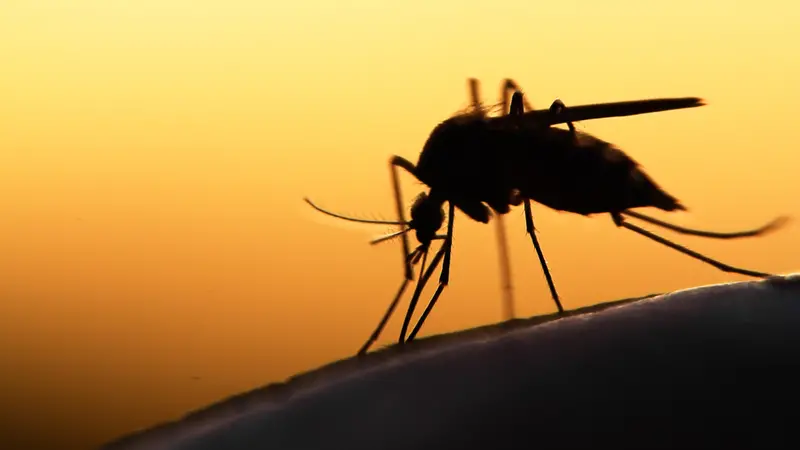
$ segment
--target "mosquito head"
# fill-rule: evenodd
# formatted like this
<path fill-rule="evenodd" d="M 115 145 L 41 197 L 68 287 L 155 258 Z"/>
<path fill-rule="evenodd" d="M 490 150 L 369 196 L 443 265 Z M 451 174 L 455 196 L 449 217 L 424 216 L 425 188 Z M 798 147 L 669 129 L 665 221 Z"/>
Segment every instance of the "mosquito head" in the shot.
<path fill-rule="evenodd" d="M 445 213 L 441 202 L 435 200 L 426 193 L 422 192 L 417 196 L 412 205 L 410 213 L 411 219 L 409 223 L 409 228 L 415 230 L 417 240 L 423 245 L 429 245 L 436 235 L 437 231 L 443 226 Z"/>

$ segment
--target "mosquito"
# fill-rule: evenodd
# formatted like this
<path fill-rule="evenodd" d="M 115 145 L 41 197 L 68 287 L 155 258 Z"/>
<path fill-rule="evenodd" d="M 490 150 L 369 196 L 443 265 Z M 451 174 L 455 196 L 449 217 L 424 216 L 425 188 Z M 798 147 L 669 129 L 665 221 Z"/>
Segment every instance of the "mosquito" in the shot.
<path fill-rule="evenodd" d="M 484 223 L 489 221 L 489 211 L 483 203 L 487 204 L 501 216 L 508 212 L 510 191 L 514 188 L 504 176 L 514 163 L 513 158 L 501 155 L 509 152 L 501 150 L 519 146 L 512 142 L 518 133 L 508 131 L 521 124 L 530 132 L 527 136 L 535 141 L 550 134 L 550 125 L 597 118 L 614 117 L 702 106 L 704 101 L 696 97 L 644 100 L 578 106 L 565 110 L 561 107 L 556 115 L 552 110 L 533 111 L 522 96 L 522 100 L 528 109 L 515 117 L 487 117 L 478 99 L 477 79 L 469 79 L 474 109 L 471 113 L 456 115 L 438 125 L 430 135 L 419 157 L 417 165 L 399 156 L 394 156 L 390 162 L 393 171 L 401 167 L 431 188 L 430 196 L 452 202 L 472 219 Z M 497 225 L 500 259 L 503 285 L 507 285 L 508 271 L 507 246 L 502 225 Z M 510 90 L 519 90 L 517 85 L 512 79 L 506 79 L 501 90 L 501 107 L 504 114 L 507 110 Z M 558 312 L 564 311 L 548 270 L 545 275 Z M 539 244 L 534 242 L 540 261 L 544 263 Z M 506 292 L 506 306 L 511 302 Z"/>
<path fill-rule="evenodd" d="M 786 223 L 788 218 L 780 217 L 759 229 L 733 233 L 708 232 L 681 227 L 629 210 L 640 207 L 654 207 L 666 211 L 687 210 L 680 202 L 657 185 L 634 160 L 612 144 L 575 129 L 571 119 L 569 109 L 559 100 L 554 101 L 548 113 L 553 116 L 543 123 L 559 123 L 560 115 L 569 129 L 531 126 L 524 110 L 524 96 L 517 89 L 512 96 L 510 114 L 504 117 L 480 120 L 443 122 L 430 136 L 416 166 L 401 157 L 394 156 L 389 164 L 394 168 L 401 167 L 430 187 L 429 197 L 434 200 L 453 204 L 473 220 L 486 224 L 493 212 L 500 215 L 508 213 L 511 206 L 524 205 L 527 232 L 530 236 L 559 314 L 564 311 L 536 234 L 532 215 L 531 200 L 557 210 L 588 216 L 599 213 L 609 213 L 616 226 L 630 230 L 724 271 L 762 278 L 772 274 L 739 268 L 722 263 L 675 243 L 624 220 L 627 216 L 682 233 L 706 237 L 727 238 L 754 236 L 777 229 Z M 446 286 L 449 281 L 449 259 L 446 253 L 439 282 Z M 409 323 L 415 302 L 412 298 L 412 305 L 404 323 Z M 447 145 L 462 145 L 460 152 Z M 505 123 L 498 127 L 492 125 L 501 120 Z"/>
<path fill-rule="evenodd" d="M 390 165 L 399 220 L 394 223 L 413 228 L 412 223 L 404 220 L 397 167 L 405 169 L 430 188 L 422 203 L 427 209 L 442 211 L 444 202 L 449 203 L 448 226 L 442 247 L 423 276 L 419 279 L 401 330 L 399 343 L 407 342 L 406 333 L 423 286 L 441 261 L 442 267 L 437 290 L 408 338 L 413 339 L 449 280 L 454 215 L 456 207 L 477 222 L 488 223 L 492 208 L 499 216 L 510 211 L 510 206 L 525 204 L 526 224 L 559 312 L 564 312 L 535 234 L 530 205 L 531 199 L 554 209 L 586 215 L 603 212 L 611 214 L 615 223 L 725 271 L 760 277 L 770 275 L 723 264 L 658 236 L 621 219 L 625 215 L 685 234 L 721 238 L 731 238 L 759 235 L 776 228 L 782 218 L 756 230 L 733 233 L 708 232 L 684 228 L 627 210 L 634 207 L 652 206 L 669 211 L 685 208 L 673 197 L 662 190 L 623 152 L 606 142 L 575 130 L 571 121 L 636 114 L 703 105 L 700 99 L 664 99 L 582 106 L 568 109 L 558 100 L 546 111 L 524 111 L 524 96 L 517 90 L 511 100 L 512 115 L 499 118 L 487 118 L 483 115 L 465 114 L 446 120 L 432 132 L 416 166 L 398 155 L 391 158 Z M 398 232 L 402 240 L 406 281 L 394 301 L 395 306 L 408 280 L 413 279 L 408 239 L 405 232 Z M 558 123 L 567 123 L 569 131 L 548 126 Z"/>
<path fill-rule="evenodd" d="M 307 198 L 304 199 L 311 207 L 324 214 L 343 220 L 369 224 L 398 225 L 403 227 L 398 231 L 370 240 L 371 245 L 379 244 L 414 231 L 419 245 L 406 255 L 406 259 L 412 267 L 421 260 L 419 275 L 407 313 L 411 316 L 424 288 L 443 259 L 449 256 L 452 233 L 438 234 L 445 220 L 444 210 L 441 204 L 434 201 L 423 191 L 415 199 L 410 210 L 411 220 L 406 221 L 401 212 L 400 221 L 370 220 L 343 215 L 322 208 Z M 758 236 L 775 229 L 778 225 L 777 220 L 753 230 L 725 233 L 685 228 L 630 211 L 630 215 L 664 228 L 683 234 L 722 239 L 727 239 Z M 371 335 L 357 352 L 358 356 L 364 355 L 379 337 L 395 310 L 410 281 L 409 277 L 404 277 L 393 299 Z M 405 340 L 397 343 L 411 342 L 416 336 L 444 290 L 445 284 L 440 284 Z M 426 268 L 426 261 L 431 244 L 435 239 L 444 241 Z M 397 189 L 394 201 L 402 212 L 402 198 Z M 448 223 L 448 230 L 452 229 L 453 211 L 452 207 L 447 217 Z M 727 268 L 731 267 L 709 259 L 713 262 Z M 731 268 L 735 271 L 744 271 L 745 269 Z M 692 251 L 685 248 L 679 251 Z"/>

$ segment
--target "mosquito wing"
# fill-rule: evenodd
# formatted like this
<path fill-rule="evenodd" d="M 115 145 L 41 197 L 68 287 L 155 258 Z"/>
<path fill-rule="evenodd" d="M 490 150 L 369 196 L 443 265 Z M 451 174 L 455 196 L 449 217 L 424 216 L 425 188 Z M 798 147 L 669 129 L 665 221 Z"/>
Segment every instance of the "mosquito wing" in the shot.
<path fill-rule="evenodd" d="M 568 106 L 557 114 L 551 113 L 549 109 L 529 111 L 524 113 L 523 120 L 525 124 L 535 126 L 546 126 L 570 122 L 575 122 L 595 119 L 627 116 L 673 110 L 699 107 L 705 105 L 704 99 L 693 97 L 684 98 L 667 98 L 592 104 L 576 106 Z M 501 124 L 519 119 L 505 116 L 489 118 L 492 123 Z"/>

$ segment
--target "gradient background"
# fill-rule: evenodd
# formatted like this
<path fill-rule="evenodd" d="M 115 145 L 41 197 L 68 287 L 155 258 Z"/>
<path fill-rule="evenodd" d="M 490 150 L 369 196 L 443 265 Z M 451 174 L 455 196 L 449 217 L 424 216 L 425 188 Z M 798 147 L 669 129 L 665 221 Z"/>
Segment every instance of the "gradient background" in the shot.
<path fill-rule="evenodd" d="M 798 213 L 798 149 L 793 135 L 800 92 L 800 7 L 793 1 L 622 1 L 501 2 L 408 0 L 403 2 L 298 0 L 279 6 L 264 1 L 90 0 L 59 1 L 9 0 L 0 4 L 0 365 L 0 448 L 84 448 L 229 396 L 353 354 L 371 331 L 401 281 L 398 244 L 366 245 L 388 227 L 340 223 L 316 213 L 301 201 L 305 195 L 338 212 L 390 219 L 393 213 L 387 160 L 392 153 L 414 160 L 433 126 L 467 103 L 466 77 L 479 77 L 485 102 L 495 102 L 502 77 L 515 77 L 535 106 L 546 107 L 557 97 L 571 104 L 672 96 L 702 96 L 710 106 L 693 110 L 584 122 L 577 127 L 621 145 L 666 189 L 690 207 L 690 213 L 654 214 L 688 226 L 731 230 L 756 226 L 777 215 Z M 589 219 L 534 207 L 542 244 L 566 307 L 573 308 L 608 300 L 739 279 L 615 227 L 606 216 Z M 494 229 L 458 216 L 451 284 L 422 334 L 433 334 L 499 321 L 501 308 Z M 776 235 L 736 243 L 664 234 L 711 256 L 754 269 L 784 273 L 798 269 L 799 232 L 794 225 Z M 519 208 L 507 216 L 518 315 L 552 312 L 553 307 Z M 394 318 L 380 344 L 396 340 L 400 318 Z M 405 197 L 408 202 L 422 187 L 406 176 Z"/>

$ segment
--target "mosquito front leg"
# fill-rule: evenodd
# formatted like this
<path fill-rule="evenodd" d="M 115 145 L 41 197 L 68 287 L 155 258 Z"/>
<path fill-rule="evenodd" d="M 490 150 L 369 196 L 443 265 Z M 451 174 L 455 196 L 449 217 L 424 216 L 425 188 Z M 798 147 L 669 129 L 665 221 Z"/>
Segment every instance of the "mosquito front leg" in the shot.
<path fill-rule="evenodd" d="M 384 328 L 397 306 L 399 301 L 406 289 L 410 280 L 405 278 L 402 283 L 396 294 L 376 328 L 358 352 L 357 355 L 361 356 L 367 352 L 369 348 L 379 337 Z M 426 257 L 429 248 L 421 245 L 405 257 L 412 266 L 418 263 L 421 257 Z M 444 237 L 435 236 L 434 239 L 441 239 Z"/>
<path fill-rule="evenodd" d="M 403 345 L 406 341 L 406 334 L 417 303 L 418 303 L 421 293 L 434 271 L 440 263 L 443 257 L 447 252 L 447 238 L 445 242 L 437 252 L 428 268 L 424 272 L 421 270 L 420 277 L 409 305 L 401 330 L 398 343 Z"/>
<path fill-rule="evenodd" d="M 408 279 L 404 279 L 394 298 L 390 304 L 387 310 L 376 328 L 367 340 L 359 350 L 357 354 L 360 356 L 365 354 L 373 343 L 378 339 L 382 331 L 396 307 L 410 280 Z"/>
<path fill-rule="evenodd" d="M 416 325 L 406 340 L 411 341 L 416 335 L 433 308 L 444 289 L 449 284 L 450 266 L 452 247 L 453 230 L 455 207 L 450 202 L 448 221 L 448 228 L 446 236 L 440 252 L 444 250 L 444 259 L 438 287 L 422 314 Z M 430 273 L 426 273 L 427 278 L 433 273 L 434 263 L 431 263 Z M 421 292 L 421 288 L 414 294 L 417 298 Z"/>
<path fill-rule="evenodd" d="M 398 167 L 402 168 L 418 179 L 415 165 L 406 159 L 395 154 L 390 160 L 390 168 L 395 200 L 396 209 L 399 221 L 406 224 L 403 208 L 402 196 L 399 179 Z M 409 253 L 409 243 L 406 234 L 402 234 L 402 246 L 405 268 L 405 277 L 409 280 L 413 280 L 413 273 L 412 268 L 406 257 Z"/>
<path fill-rule="evenodd" d="M 406 222 L 406 221 L 403 209 L 402 194 L 399 182 L 399 174 L 394 160 L 392 160 L 390 164 L 390 168 L 397 215 L 399 222 Z M 407 281 L 413 279 L 413 274 L 410 262 L 408 260 L 407 256 L 409 253 L 409 243 L 406 234 L 402 234 L 402 247 L 404 266 L 404 275 Z"/>
<path fill-rule="evenodd" d="M 416 325 L 411 332 L 408 337 L 406 342 L 409 342 L 413 340 L 421 328 L 422 325 L 440 296 L 446 286 L 445 284 L 439 284 L 438 287 Z"/>

